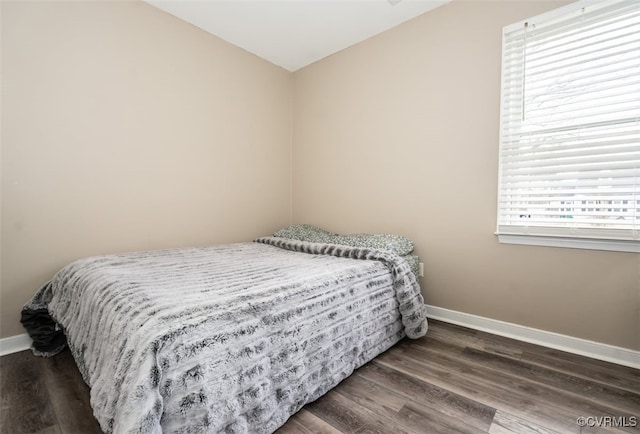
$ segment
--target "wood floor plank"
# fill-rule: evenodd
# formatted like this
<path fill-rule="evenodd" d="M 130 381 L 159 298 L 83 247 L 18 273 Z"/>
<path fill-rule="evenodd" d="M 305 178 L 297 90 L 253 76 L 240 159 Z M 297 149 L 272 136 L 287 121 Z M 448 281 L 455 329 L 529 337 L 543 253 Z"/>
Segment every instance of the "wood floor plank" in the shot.
<path fill-rule="evenodd" d="M 42 373 L 48 389 L 50 398 L 60 426 L 61 431 L 69 433 L 101 434 L 102 430 L 93 415 L 89 397 L 89 390 L 76 366 L 70 351 L 68 349 L 54 357 L 42 360 Z"/>
<path fill-rule="evenodd" d="M 487 430 L 493 419 L 495 409 L 450 391 L 405 374 L 389 367 L 375 363 L 370 363 L 357 371 L 357 376 L 361 376 L 392 390 L 396 390 L 408 400 L 421 406 L 441 412 L 451 418 L 466 420 L 468 424 Z"/>
<path fill-rule="evenodd" d="M 402 426 L 413 431 L 421 433 L 456 434 L 476 434 L 487 433 L 487 428 L 481 427 L 468 424 L 470 420 L 466 420 L 452 417 L 441 412 L 432 409 L 419 406 L 412 403 L 407 403 L 394 418 Z"/>
<path fill-rule="evenodd" d="M 275 432 L 277 434 L 341 434 L 343 433 L 303 408 L 286 421 L 288 422 Z"/>
<path fill-rule="evenodd" d="M 331 425 L 335 428 L 344 433 L 365 434 L 386 434 L 390 433 L 399 434 L 416 434 L 421 432 L 402 429 L 399 425 L 395 425 L 384 419 L 380 418 L 374 413 L 343 396 L 335 391 L 331 391 L 313 403 L 308 404 L 304 407 L 313 414 Z"/>
<path fill-rule="evenodd" d="M 593 401 L 591 397 L 587 397 L 554 387 L 511 373 L 507 370 L 496 370 L 486 364 L 478 363 L 465 359 L 464 351 L 441 342 L 433 341 L 431 347 L 413 346 L 409 343 L 404 343 L 398 346 L 403 355 L 428 364 L 449 369 L 449 372 L 457 372 L 469 379 L 488 382 L 492 388 L 503 382 L 502 388 L 507 388 L 514 396 L 521 395 L 521 399 L 533 399 L 543 405 L 547 405 L 552 407 L 549 411 L 561 408 L 570 416 L 566 421 L 575 424 L 577 417 L 590 415 L 605 416 L 616 418 L 621 417 L 630 418 L 636 415 L 624 409 L 616 408 L 611 403 L 605 404 Z M 622 432 L 638 432 L 636 427 L 621 427 Z M 582 432 L 588 431 L 590 427 L 585 427 Z"/>
<path fill-rule="evenodd" d="M 61 430 L 58 425 L 55 425 L 38 431 L 33 434 L 66 434 L 69 432 L 63 431 Z"/>
<path fill-rule="evenodd" d="M 507 355 L 512 358 L 521 359 L 524 350 L 510 341 L 501 340 L 499 336 L 484 334 L 478 331 L 469 329 L 461 326 L 439 322 L 430 321 L 430 330 L 427 335 L 429 339 L 435 339 L 464 348 L 469 347 L 474 348 L 488 352 L 503 355 Z M 426 340 L 417 340 L 418 344 L 426 342 Z"/>
<path fill-rule="evenodd" d="M 407 402 L 407 398 L 393 390 L 382 386 L 362 376 L 356 374 L 344 380 L 336 391 L 352 401 L 372 411 L 381 416 L 391 420 Z"/>
<path fill-rule="evenodd" d="M 634 370 L 630 368 L 605 362 L 597 363 L 587 357 L 565 353 L 555 350 L 546 349 L 544 352 L 536 352 L 524 351 L 522 360 L 530 363 L 535 364 L 583 378 L 585 378 L 622 389 L 637 393 L 640 393 L 640 370 Z"/>
<path fill-rule="evenodd" d="M 557 432 L 543 427 L 541 426 L 513 415 L 501 411 L 497 411 L 488 433 L 489 434 L 561 434 Z"/>
<path fill-rule="evenodd" d="M 568 412 L 561 408 L 557 409 L 542 402 L 528 398 L 524 393 L 515 393 L 509 388 L 502 385 L 492 385 L 490 381 L 484 381 L 458 373 L 451 372 L 446 368 L 437 365 L 418 362 L 401 354 L 394 353 L 385 354 L 376 359 L 373 363 L 383 365 L 403 372 L 440 387 L 446 388 L 450 391 L 499 410 L 510 411 L 523 418 L 528 418 L 536 421 L 540 424 L 563 433 L 580 433 L 579 427 L 574 426 L 575 414 Z"/>
<path fill-rule="evenodd" d="M 438 321 L 430 321 L 429 338 L 460 346 L 474 348 L 497 354 L 506 355 L 534 364 L 585 378 L 605 384 L 636 392 L 640 391 L 640 370 L 550 348 L 513 339 Z"/>
<path fill-rule="evenodd" d="M 8 355 L 0 358 L 1 385 L 2 394 L 0 415 L 2 434 L 49 432 L 56 429 L 57 421 L 42 373 L 41 365 L 42 359 L 35 359 L 29 350 Z"/>
<path fill-rule="evenodd" d="M 486 366 L 494 370 L 508 373 L 515 376 L 576 394 L 583 398 L 588 399 L 604 406 L 610 407 L 616 410 L 622 410 L 631 415 L 640 408 L 640 393 L 636 393 L 626 390 L 612 387 L 557 371 L 520 361 L 514 360 L 474 349 L 466 348 L 462 353 L 466 360 Z"/>
<path fill-rule="evenodd" d="M 427 350 L 423 347 L 400 344 L 393 353 L 386 353 L 376 359 L 376 363 L 380 363 L 406 372 L 419 378 L 495 408 L 509 412 L 525 419 L 534 421 L 545 427 L 562 432 L 589 432 L 589 426 L 582 429 L 576 425 L 577 417 L 585 415 L 593 415 L 626 416 L 622 411 L 613 415 L 610 409 L 600 407 L 572 395 L 568 396 L 550 387 L 526 380 L 511 376 L 506 379 L 504 374 L 489 370 L 463 360 L 454 354 L 447 355 L 441 347 L 439 351 Z M 457 350 L 451 349 L 452 353 Z"/>
<path fill-rule="evenodd" d="M 640 370 L 620 366 L 433 320 L 426 337 L 416 340 L 406 339 L 358 370 L 326 395 L 304 407 L 278 430 L 277 434 L 352 434 L 375 433 L 395 434 L 486 433 L 493 434 L 640 433 L 640 426 L 608 427 L 578 426 L 577 417 L 627 417 L 626 421 L 632 422 L 631 415 L 640 419 L 638 404 Z M 70 354 L 66 352 L 50 359 L 36 358 L 29 351 L 0 357 L 1 385 L 0 434 L 88 434 L 100 431 L 89 407 L 89 392 Z"/>

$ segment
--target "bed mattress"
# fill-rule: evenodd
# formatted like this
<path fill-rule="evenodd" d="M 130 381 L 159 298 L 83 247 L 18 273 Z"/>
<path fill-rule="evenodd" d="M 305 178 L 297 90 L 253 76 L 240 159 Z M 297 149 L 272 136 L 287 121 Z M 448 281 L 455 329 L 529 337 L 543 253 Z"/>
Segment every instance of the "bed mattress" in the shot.
<path fill-rule="evenodd" d="M 78 366 L 89 387 L 95 417 L 106 433 L 273 432 L 303 405 L 320 397 L 359 367 L 406 336 L 416 338 L 425 334 L 427 327 L 424 304 L 418 284 L 406 261 L 389 252 L 267 237 L 256 242 L 111 255 L 82 259 L 65 267 L 41 288 L 22 311 L 26 330 L 55 334 L 55 328 L 40 326 L 45 315 L 63 331 Z"/>

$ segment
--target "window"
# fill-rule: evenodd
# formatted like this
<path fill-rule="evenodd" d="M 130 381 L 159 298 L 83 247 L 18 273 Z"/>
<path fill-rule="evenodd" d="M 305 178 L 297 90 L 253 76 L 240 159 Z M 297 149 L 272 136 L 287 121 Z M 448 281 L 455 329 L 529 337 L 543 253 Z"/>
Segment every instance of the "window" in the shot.
<path fill-rule="evenodd" d="M 504 28 L 502 77 L 498 211 L 497 233 L 501 242 L 640 252 L 640 0 L 611 1 L 582 1 Z"/>

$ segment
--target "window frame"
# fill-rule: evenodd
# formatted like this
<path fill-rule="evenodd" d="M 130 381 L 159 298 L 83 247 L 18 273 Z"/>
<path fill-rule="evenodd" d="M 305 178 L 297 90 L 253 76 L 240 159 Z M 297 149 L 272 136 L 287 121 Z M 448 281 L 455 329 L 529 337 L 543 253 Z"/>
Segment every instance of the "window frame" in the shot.
<path fill-rule="evenodd" d="M 615 236 L 616 229 L 605 229 L 602 237 L 589 238 L 582 236 L 572 236 L 572 228 L 559 226 L 541 230 L 542 225 L 531 225 L 532 232 L 539 232 L 530 234 L 527 226 L 523 225 L 521 230 L 511 233 L 500 231 L 501 219 L 501 204 L 503 175 L 502 171 L 503 165 L 503 152 L 505 101 L 505 61 L 506 34 L 513 29 L 524 26 L 528 23 L 544 22 L 553 18 L 575 12 L 592 4 L 600 4 L 602 0 L 581 0 L 576 2 L 504 27 L 502 34 L 502 45 L 501 52 L 502 56 L 500 94 L 500 133 L 498 175 L 498 189 L 496 221 L 496 235 L 500 243 L 585 249 L 640 253 L 640 237 L 638 225 L 633 226 L 631 239 Z M 612 203 L 607 208 L 624 208 L 623 204 L 616 206 Z M 640 201 L 640 195 L 634 198 Z M 570 206 L 575 207 L 575 202 Z M 582 206 L 588 208 L 588 204 Z"/>

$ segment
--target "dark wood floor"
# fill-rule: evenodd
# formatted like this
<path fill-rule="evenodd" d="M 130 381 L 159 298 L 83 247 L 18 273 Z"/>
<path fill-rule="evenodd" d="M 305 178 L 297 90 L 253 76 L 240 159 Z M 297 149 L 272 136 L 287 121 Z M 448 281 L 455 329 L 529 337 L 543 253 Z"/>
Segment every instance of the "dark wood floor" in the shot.
<path fill-rule="evenodd" d="M 640 432 L 640 370 L 615 365 L 431 320 L 427 337 L 417 340 L 405 340 L 360 369 L 319 400 L 306 406 L 278 430 L 277 434 L 340 433 L 376 433 L 387 434 L 420 433 L 485 433 L 498 434 Z M 87 434 L 100 432 L 89 407 L 89 393 L 68 351 L 50 359 L 37 358 L 25 351 L 0 358 L 2 404 L 0 416 L 1 434 L 40 433 L 76 433 Z M 582 416 L 587 425 L 578 425 Z"/>

